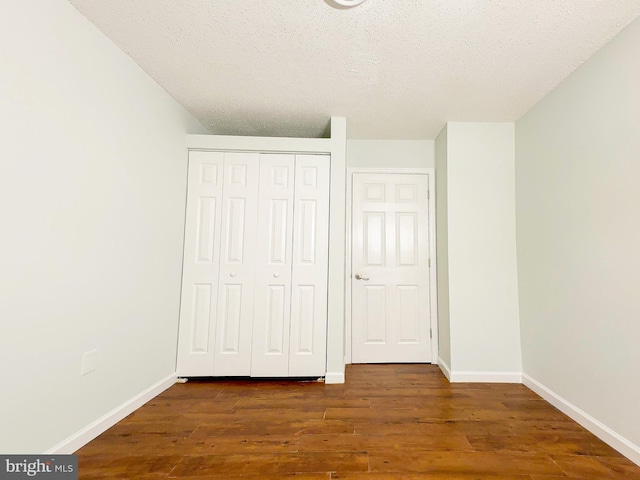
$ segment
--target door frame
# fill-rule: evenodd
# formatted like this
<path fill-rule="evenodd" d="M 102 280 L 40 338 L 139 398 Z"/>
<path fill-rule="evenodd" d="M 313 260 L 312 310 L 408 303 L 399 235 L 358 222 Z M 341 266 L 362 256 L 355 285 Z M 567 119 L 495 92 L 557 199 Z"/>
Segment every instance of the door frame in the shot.
<path fill-rule="evenodd" d="M 346 212 L 345 290 L 345 364 L 352 364 L 352 290 L 351 286 L 352 272 L 352 242 L 353 202 L 352 198 L 354 174 L 359 173 L 382 174 L 406 174 L 427 175 L 428 179 L 429 199 L 428 198 L 429 252 L 430 266 L 429 271 L 429 292 L 430 316 L 432 364 L 437 366 L 439 357 L 438 340 L 436 254 L 436 217 L 435 168 L 385 168 L 363 167 L 348 167 L 347 172 Z"/>

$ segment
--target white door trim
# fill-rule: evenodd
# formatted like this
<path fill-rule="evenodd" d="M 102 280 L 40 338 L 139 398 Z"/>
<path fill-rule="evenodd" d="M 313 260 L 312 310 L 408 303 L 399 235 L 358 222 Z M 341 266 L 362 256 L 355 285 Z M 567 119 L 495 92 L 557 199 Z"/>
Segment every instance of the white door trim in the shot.
<path fill-rule="evenodd" d="M 431 340 L 432 364 L 437 364 L 439 356 L 438 347 L 437 295 L 436 260 L 436 218 L 435 172 L 435 168 L 390 168 L 348 167 L 347 172 L 346 217 L 346 242 L 345 295 L 345 364 L 352 364 L 352 352 L 351 275 L 352 253 L 351 249 L 352 241 L 352 206 L 353 174 L 358 173 L 418 174 L 427 175 L 429 191 L 429 250 L 430 266 L 429 273 L 430 293 L 430 317 L 432 336 Z"/>

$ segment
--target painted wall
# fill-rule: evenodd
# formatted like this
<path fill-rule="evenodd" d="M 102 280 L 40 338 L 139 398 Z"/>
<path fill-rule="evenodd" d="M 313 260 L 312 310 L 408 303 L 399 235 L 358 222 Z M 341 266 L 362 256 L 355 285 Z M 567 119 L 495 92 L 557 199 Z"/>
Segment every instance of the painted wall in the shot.
<path fill-rule="evenodd" d="M 347 121 L 345 117 L 331 117 L 331 167 L 330 190 L 329 231 L 328 309 L 327 340 L 327 372 L 325 379 L 326 384 L 337 383 L 345 383 L 345 341 L 346 337 L 345 304 L 346 213 L 346 175 Z"/>
<path fill-rule="evenodd" d="M 174 372 L 180 285 L 186 175 L 185 132 L 206 133 L 205 129 L 65 0 L 28 0 L 3 3 L 0 26 L 0 214 L 3 229 L 0 238 L 0 360 L 5 369 L 0 404 L 0 452 L 40 453 L 54 446 L 98 418 Z M 81 377 L 81 353 L 98 348 L 97 371 Z"/>
<path fill-rule="evenodd" d="M 444 362 L 449 368 L 451 361 L 449 298 L 448 235 L 447 166 L 447 126 L 445 126 L 435 141 L 436 187 L 436 238 L 438 306 L 438 327 L 439 363 Z"/>
<path fill-rule="evenodd" d="M 448 123 L 446 132 L 447 148 L 446 160 L 449 306 L 451 354 L 451 371 L 458 374 L 458 379 L 474 380 L 474 375 L 496 373 L 507 381 L 518 381 L 521 369 L 520 333 L 519 326 L 515 229 L 515 191 L 514 170 L 515 166 L 514 123 L 455 123 Z M 460 377 L 464 372 L 471 372 L 467 377 Z"/>
<path fill-rule="evenodd" d="M 347 167 L 393 168 L 431 168 L 435 167 L 434 140 L 347 140 Z"/>
<path fill-rule="evenodd" d="M 517 165 L 516 171 L 518 256 L 524 373 L 636 445 L 635 458 L 640 460 L 640 385 L 638 369 L 640 365 L 640 193 L 638 182 L 640 174 L 640 20 L 636 20 L 516 123 Z"/>

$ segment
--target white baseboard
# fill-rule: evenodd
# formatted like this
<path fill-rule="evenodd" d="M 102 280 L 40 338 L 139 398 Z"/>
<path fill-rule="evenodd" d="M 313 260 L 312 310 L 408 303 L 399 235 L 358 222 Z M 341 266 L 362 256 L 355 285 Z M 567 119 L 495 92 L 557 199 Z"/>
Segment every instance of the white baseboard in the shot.
<path fill-rule="evenodd" d="M 440 357 L 438 359 L 438 365 L 445 376 L 450 382 L 451 380 L 451 370 L 448 364 Z"/>
<path fill-rule="evenodd" d="M 450 379 L 451 383 L 509 383 L 522 384 L 522 374 L 519 372 L 502 372 L 480 371 L 452 371 Z"/>
<path fill-rule="evenodd" d="M 344 384 L 345 382 L 345 376 L 344 372 L 326 372 L 325 379 L 325 384 Z"/>
<path fill-rule="evenodd" d="M 638 465 L 640 465 L 640 447 L 620 435 L 559 395 L 528 375 L 523 373 L 523 384 L 539 395 L 545 400 L 554 406 L 616 450 Z"/>
<path fill-rule="evenodd" d="M 498 372 L 476 371 L 452 371 L 449 365 L 440 357 L 438 360 L 438 364 L 443 373 L 451 383 L 514 383 L 518 384 L 522 383 L 522 374 L 519 372 Z"/>
<path fill-rule="evenodd" d="M 82 429 L 45 452 L 45 454 L 71 454 L 79 449 L 104 432 L 149 401 L 173 385 L 176 381 L 177 376 L 175 373 L 168 376 L 106 414 Z"/>

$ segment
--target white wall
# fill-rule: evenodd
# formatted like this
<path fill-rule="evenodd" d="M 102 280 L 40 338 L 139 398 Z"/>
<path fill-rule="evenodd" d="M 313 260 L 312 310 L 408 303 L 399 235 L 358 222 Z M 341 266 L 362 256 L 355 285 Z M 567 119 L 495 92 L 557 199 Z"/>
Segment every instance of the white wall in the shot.
<path fill-rule="evenodd" d="M 447 143 L 446 158 L 449 311 L 452 375 L 459 380 L 472 380 L 520 381 L 521 362 L 515 239 L 515 194 L 514 190 L 515 142 L 514 123 L 455 123 L 447 123 L 446 139 Z"/>
<path fill-rule="evenodd" d="M 327 349 L 327 373 L 325 377 L 325 383 L 345 383 L 345 340 L 346 336 L 345 305 L 346 209 L 346 178 L 347 120 L 342 117 L 331 117 L 331 162 L 329 228 L 328 302 Z"/>
<path fill-rule="evenodd" d="M 444 362 L 448 369 L 451 364 L 451 353 L 449 299 L 448 234 L 447 163 L 447 125 L 445 125 L 435 141 L 436 185 L 436 225 L 437 269 L 438 325 L 439 363 Z"/>
<path fill-rule="evenodd" d="M 206 133 L 205 129 L 125 55 L 64 0 L 26 0 L 2 3 L 0 25 L 0 216 L 3 225 L 0 240 L 0 356 L 4 374 L 0 405 L 0 452 L 41 453 L 174 372 L 180 284 L 186 173 L 185 132 Z M 80 377 L 81 353 L 98 348 L 98 368 L 94 373 Z"/>
<path fill-rule="evenodd" d="M 347 167 L 392 168 L 433 168 L 435 164 L 433 140 L 347 140 Z"/>
<path fill-rule="evenodd" d="M 640 20 L 636 20 L 521 119 L 516 125 L 517 141 L 517 231 L 524 372 L 568 402 L 635 444 L 635 462 L 640 461 L 640 279 L 640 121 Z"/>

